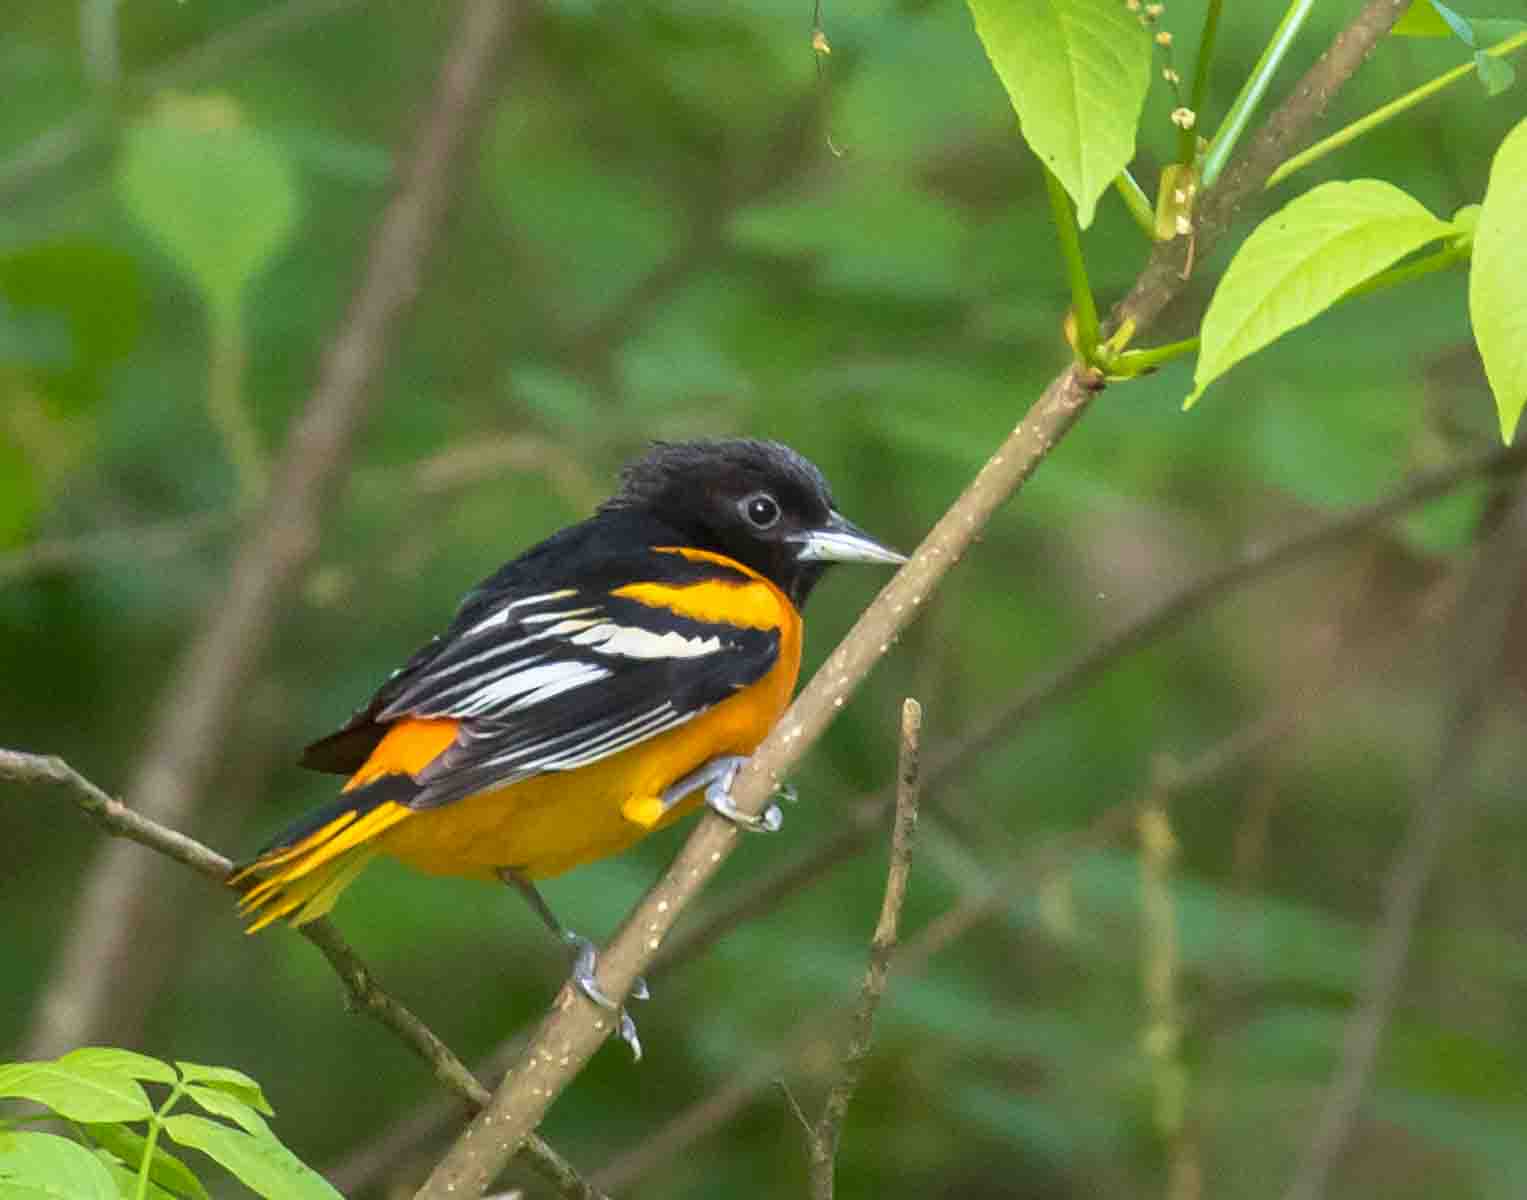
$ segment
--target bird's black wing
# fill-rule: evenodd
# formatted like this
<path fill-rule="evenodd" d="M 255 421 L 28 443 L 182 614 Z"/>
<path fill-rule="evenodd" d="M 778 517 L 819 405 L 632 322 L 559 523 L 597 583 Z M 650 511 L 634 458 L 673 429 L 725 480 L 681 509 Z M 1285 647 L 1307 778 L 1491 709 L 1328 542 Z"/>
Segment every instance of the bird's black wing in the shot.
<path fill-rule="evenodd" d="M 496 577 L 468 597 L 450 630 L 415 655 L 344 729 L 312 747 L 304 762 L 353 771 L 393 722 L 410 718 L 451 719 L 460 723 L 456 741 L 415 777 L 423 787 L 411 806 L 430 807 L 539 774 L 583 767 L 679 726 L 766 675 L 778 659 L 782 628 L 685 615 L 652 596 L 694 596 L 690 589 L 732 589 L 707 593 L 722 603 L 704 608 L 724 613 L 728 596 L 749 593 L 739 610 L 757 614 L 760 588 L 775 598 L 779 593 L 738 568 L 654 550 L 591 559 L 574 583 L 563 565 L 563 586 L 546 587 L 543 579 Z M 657 585 L 643 601 L 615 593 L 633 585 Z M 780 622 L 794 617 L 778 597 Z"/>

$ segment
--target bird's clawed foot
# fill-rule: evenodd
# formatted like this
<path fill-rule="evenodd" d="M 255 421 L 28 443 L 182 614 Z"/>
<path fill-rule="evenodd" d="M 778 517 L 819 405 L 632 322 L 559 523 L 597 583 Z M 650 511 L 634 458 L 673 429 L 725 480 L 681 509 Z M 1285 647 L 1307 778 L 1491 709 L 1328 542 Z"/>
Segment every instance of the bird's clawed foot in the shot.
<path fill-rule="evenodd" d="M 562 936 L 573 952 L 573 967 L 570 979 L 575 988 L 598 1007 L 619 1014 L 618 1035 L 630 1048 L 635 1061 L 641 1061 L 643 1051 L 634 1021 L 626 1010 L 605 992 L 597 978 L 597 949 L 592 941 L 569 930 L 564 930 Z M 644 1001 L 650 998 L 650 990 L 644 978 L 638 975 L 632 982 L 628 998 L 635 1001 Z"/>
<path fill-rule="evenodd" d="M 729 755 L 713 759 L 671 785 L 663 794 L 664 808 L 670 808 L 688 795 L 703 787 L 705 802 L 716 813 L 748 832 L 776 832 L 782 827 L 783 815 L 780 806 L 772 800 L 758 817 L 737 810 L 731 799 L 731 790 L 737 774 L 747 761 L 744 756 Z M 786 786 L 780 793 L 793 798 L 793 791 Z"/>
<path fill-rule="evenodd" d="M 497 872 L 504 881 L 519 890 L 550 930 L 571 949 L 573 964 L 570 981 L 577 990 L 599 1007 L 619 1014 L 618 1035 L 630 1048 L 635 1061 L 641 1061 L 642 1049 L 634 1021 L 620 1005 L 604 991 L 597 978 L 598 953 L 595 944 L 589 939 L 563 926 L 527 877 L 512 868 L 502 868 Z M 640 1001 L 650 998 L 650 990 L 644 978 L 638 975 L 632 982 L 629 992 L 629 999 Z"/>

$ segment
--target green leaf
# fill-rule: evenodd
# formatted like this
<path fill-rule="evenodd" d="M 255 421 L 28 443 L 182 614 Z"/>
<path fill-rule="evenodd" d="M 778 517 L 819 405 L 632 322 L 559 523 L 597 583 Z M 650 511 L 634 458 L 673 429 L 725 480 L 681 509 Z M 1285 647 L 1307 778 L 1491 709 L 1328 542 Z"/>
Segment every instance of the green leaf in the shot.
<path fill-rule="evenodd" d="M 340 1194 L 317 1173 L 305 1165 L 272 1135 L 255 1136 L 196 1115 L 173 1115 L 164 1120 L 165 1131 L 178 1143 L 202 1151 L 226 1168 L 247 1186 L 262 1196 L 282 1200 L 342 1200 Z"/>
<path fill-rule="evenodd" d="M 137 1174 L 103 1150 L 97 1150 L 97 1156 L 111 1175 L 117 1187 L 120 1200 L 137 1200 L 138 1178 Z M 180 1200 L 176 1195 L 150 1180 L 146 1192 L 145 1200 Z"/>
<path fill-rule="evenodd" d="M 969 0 L 978 35 L 1011 99 L 1027 144 L 1060 180 L 1076 204 L 1079 224 L 1084 228 L 1091 224 L 1098 199 L 1134 155 L 1136 130 L 1150 81 L 1151 41 L 1120 0 Z"/>
<path fill-rule="evenodd" d="M 146 1120 L 152 1114 L 152 1108 L 140 1084 L 133 1079 L 114 1072 L 66 1065 L 60 1062 L 25 1062 L 0 1066 L 0 1096 L 33 1100 L 72 1120 L 89 1122 Z"/>
<path fill-rule="evenodd" d="M 199 289 L 209 306 L 223 319 L 236 319 L 244 287 L 283 249 L 296 227 L 299 211 L 298 187 L 288 158 L 276 143 L 245 125 L 236 104 L 224 96 L 188 97 L 171 95 L 161 99 L 149 117 L 129 129 L 124 141 L 115 184 L 125 206 Z"/>
<path fill-rule="evenodd" d="M 1455 36 L 1471 48 L 1475 47 L 1475 32 L 1469 20 L 1438 0 L 1416 0 L 1390 31 L 1396 36 L 1427 37 L 1444 37 Z"/>
<path fill-rule="evenodd" d="M 120 1123 L 85 1124 L 81 1127 L 95 1143 L 121 1160 L 135 1175 L 140 1168 L 148 1141 L 144 1136 Z M 149 1172 L 150 1179 L 169 1192 L 199 1200 L 207 1200 L 207 1192 L 195 1175 L 186 1165 L 157 1144 L 154 1150 Z"/>
<path fill-rule="evenodd" d="M 77 1143 L 56 1135 L 34 1132 L 0 1133 L 0 1200 L 118 1200 L 119 1192 L 110 1172 L 90 1151 Z"/>
<path fill-rule="evenodd" d="M 1469 283 L 1469 309 L 1475 337 L 1496 402 L 1503 441 L 1510 442 L 1527 400 L 1527 120 L 1522 121 L 1508 134 L 1495 155 L 1475 235 Z"/>
<path fill-rule="evenodd" d="M 1478 77 L 1487 94 L 1493 96 L 1500 94 L 1511 87 L 1515 79 L 1515 68 L 1503 58 L 1476 51 L 1474 61 Z"/>
<path fill-rule="evenodd" d="M 82 1047 L 67 1053 L 57 1060 L 59 1064 L 120 1075 L 125 1078 L 146 1080 L 159 1083 L 174 1084 L 178 1078 L 175 1069 L 163 1061 L 124 1049 L 105 1047 Z"/>
<path fill-rule="evenodd" d="M 1299 197 L 1260 224 L 1237 252 L 1215 292 L 1203 321 L 1201 350 L 1187 407 L 1194 403 L 1208 385 L 1241 360 L 1323 312 L 1349 291 L 1424 244 L 1450 234 L 1453 229 L 1400 189 L 1378 180 L 1326 183 Z"/>
<path fill-rule="evenodd" d="M 1454 31 L 1440 13 L 1432 0 L 1414 0 L 1392 28 L 1392 36 L 1437 38 L 1453 36 Z"/>
<path fill-rule="evenodd" d="M 1482 18 L 1471 21 L 1477 46 L 1482 49 L 1487 48 L 1527 30 L 1527 20 L 1508 18 Z"/>
<path fill-rule="evenodd" d="M 238 1097 L 228 1091 L 197 1084 L 187 1084 L 184 1090 L 189 1097 L 208 1112 L 231 1120 L 252 1134 L 258 1135 L 269 1131 L 265 1121 L 255 1109 Z"/>
<path fill-rule="evenodd" d="M 252 1108 L 267 1116 L 274 1116 L 274 1110 L 267 1100 L 259 1083 L 251 1077 L 235 1069 L 181 1061 L 177 1061 L 176 1065 L 187 1083 L 200 1083 L 234 1096 Z"/>

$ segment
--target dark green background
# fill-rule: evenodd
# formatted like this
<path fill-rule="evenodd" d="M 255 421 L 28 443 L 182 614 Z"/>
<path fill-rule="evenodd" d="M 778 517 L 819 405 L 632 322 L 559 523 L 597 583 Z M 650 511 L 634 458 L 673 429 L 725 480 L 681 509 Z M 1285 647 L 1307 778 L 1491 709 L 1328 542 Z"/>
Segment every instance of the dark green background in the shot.
<path fill-rule="evenodd" d="M 1058 329 L 1067 301 L 1041 180 L 961 3 L 828 3 L 823 18 L 835 52 L 817 74 L 806 3 L 564 0 L 533 7 L 514 39 L 484 134 L 310 570 L 241 709 L 224 770 L 188 831 L 237 857 L 333 787 L 289 764 L 446 619 L 462 591 L 531 541 L 585 513 L 648 438 L 740 433 L 786 439 L 825 468 L 844 511 L 888 541 L 910 549 L 1067 357 Z M 910 933 L 1003 875 L 1019 855 L 1140 792 L 1157 754 L 1189 759 L 1270 711 L 1304 709 L 1301 732 L 1204 789 L 1174 798 L 1190 1146 L 1174 1150 L 1152 1124 L 1134 838 L 1085 855 L 893 986 L 841 1151 L 841 1196 L 1164 1196 L 1173 1154 L 1192 1153 L 1217 1200 L 1279 1195 L 1310 1132 L 1359 981 L 1384 877 L 1449 713 L 1449 618 L 1481 510 L 1478 489 L 1225 603 L 1030 723 L 939 796 L 958 816 L 925 823 L 906 920 Z M 45 571 L 16 568 L 34 545 L 228 509 L 236 482 L 206 409 L 206 318 L 194 290 L 122 207 L 112 186 L 116 134 L 144 110 L 134 78 L 194 55 L 261 11 L 317 9 L 240 0 L 124 0 L 119 31 L 128 86 L 109 113 L 82 68 L 76 3 L 8 0 L 0 29 L 0 745 L 61 754 L 108 789 L 124 785 L 173 661 L 222 585 L 236 536 L 223 526 L 168 555 L 132 538 Z M 746 843 L 710 898 L 713 903 L 837 828 L 854 798 L 891 780 L 899 698 L 923 699 L 930 747 L 956 737 L 1021 685 L 1251 541 L 1279 536 L 1493 437 L 1494 410 L 1469 340 L 1462 270 L 1346 307 L 1237 369 L 1185 416 L 1191 359 L 1107 394 L 981 542 L 801 769 L 783 835 Z M 1527 1168 L 1527 979 L 1522 650 L 1511 640 L 1504 698 L 1477 743 L 1471 788 L 1424 911 L 1372 1094 L 1335 1185 L 1347 1196 L 1511 1196 Z M 303 205 L 298 235 L 248 294 L 245 400 L 272 453 L 307 396 L 448 37 L 452 4 L 353 3 L 177 85 L 227 96 L 296 166 Z M 640 1014 L 648 1061 L 606 1048 L 555 1108 L 544 1132 L 584 1170 L 606 1165 L 729 1080 L 820 1008 L 821 1039 L 782 1075 L 813 1110 L 834 1054 L 830 1006 L 856 989 L 884 877 L 884 841 L 663 982 Z M 267 1086 L 283 1137 L 310 1163 L 327 1169 L 436 1091 L 423 1068 L 378 1026 L 344 1015 L 336 982 L 310 946 L 281 930 L 246 941 L 226 895 L 192 880 L 183 937 L 138 1050 L 248 1069 Z M 347 893 L 336 919 L 383 980 L 470 1061 L 538 1015 L 565 963 L 513 895 L 380 865 Z M 20 1043 L 101 835 L 54 795 L 0 788 L 0 1053 Z M 1443 216 L 1482 197 L 1491 152 L 1524 109 L 1522 88 L 1490 101 L 1471 80 L 1280 188 L 1270 206 L 1320 178 L 1388 178 Z M 741 1115 L 625 1191 L 645 1198 L 803 1195 L 804 1140 L 780 1092 L 764 1086 Z M 672 853 L 678 832 L 549 885 L 549 898 L 578 929 L 603 936 Z M 1328 130 L 1464 59 L 1458 45 L 1389 41 L 1334 107 Z M 1230 4 L 1205 122 L 1222 115 L 1283 6 Z M 1110 195 L 1084 242 L 1105 305 L 1133 278 L 1149 249 Z M 812 598 L 807 659 L 819 662 L 879 585 L 873 572 L 841 570 Z M 1148 184 L 1176 141 L 1159 79 L 1148 103 L 1136 173 Z M 1273 90 L 1279 96 L 1358 4 L 1323 3 Z M 486 451 L 517 461 L 434 491 L 420 485 L 420 463 Z M 1189 334 L 1228 253 L 1221 250 L 1151 341 Z M 60 165 L 32 166 L 41 138 L 71 118 L 102 134 Z M 1203 6 L 1173 0 L 1164 16 L 1186 73 Z M 406 1195 L 433 1146 L 396 1166 L 376 1196 Z M 1334 655 L 1349 665 L 1333 695 L 1301 699 Z"/>

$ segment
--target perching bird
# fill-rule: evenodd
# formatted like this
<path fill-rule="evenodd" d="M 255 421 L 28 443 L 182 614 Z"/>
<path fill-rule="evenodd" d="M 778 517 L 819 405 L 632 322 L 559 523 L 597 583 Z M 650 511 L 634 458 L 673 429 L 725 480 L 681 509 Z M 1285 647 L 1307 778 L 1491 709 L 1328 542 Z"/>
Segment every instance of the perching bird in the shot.
<path fill-rule="evenodd" d="M 545 922 L 576 949 L 574 980 L 590 1000 L 614 1008 L 595 982 L 593 944 L 563 929 L 530 882 L 615 853 L 705 803 L 745 827 L 777 829 L 778 806 L 753 819 L 734 810 L 729 793 L 735 773 L 785 710 L 797 681 L 802 641 L 801 606 L 832 562 L 899 563 L 905 561 L 838 514 L 824 478 L 814 464 L 776 441 L 734 440 L 659 444 L 624 468 L 620 490 L 589 519 L 563 530 L 506 564 L 466 596 L 448 630 L 415 653 L 340 730 L 308 747 L 302 765 L 350 777 L 337 799 L 297 821 L 232 876 L 251 933 L 282 917 L 299 926 L 324 914 L 372 858 L 387 854 L 427 873 L 507 881 L 523 891 Z"/>

